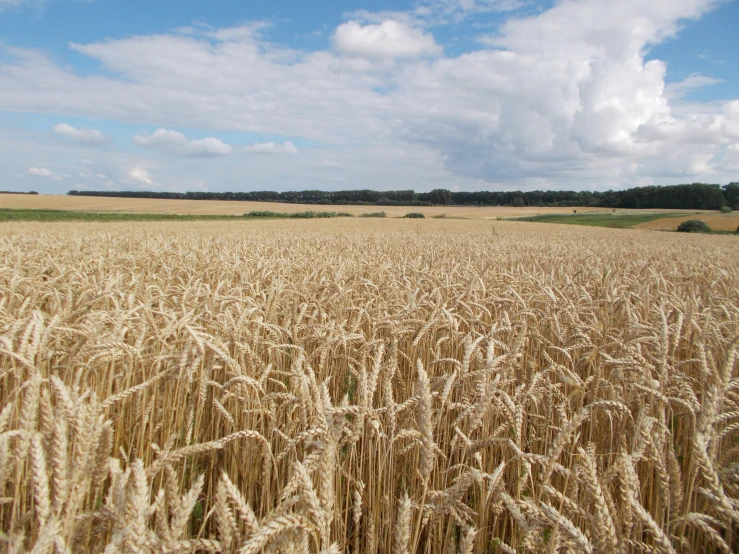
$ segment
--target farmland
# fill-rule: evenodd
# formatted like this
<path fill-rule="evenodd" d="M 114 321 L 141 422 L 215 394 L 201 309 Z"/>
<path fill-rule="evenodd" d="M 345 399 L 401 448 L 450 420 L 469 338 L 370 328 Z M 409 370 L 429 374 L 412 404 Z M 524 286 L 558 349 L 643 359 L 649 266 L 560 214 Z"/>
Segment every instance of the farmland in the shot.
<path fill-rule="evenodd" d="M 556 223 L 599 227 L 622 228 L 629 228 L 633 226 L 638 226 L 655 221 L 671 221 L 681 217 L 688 218 L 682 213 L 658 213 L 645 211 L 641 213 L 633 211 L 619 214 L 604 212 L 595 212 L 560 214 L 541 214 L 514 218 L 518 221 L 545 223 Z"/>
<path fill-rule="evenodd" d="M 739 403 L 736 352 L 739 329 L 739 275 L 736 238 L 488 220 L 350 219 L 320 220 L 34 223 L 0 223 L 0 538 L 10 551 L 173 552 L 424 552 L 429 554 L 515 552 L 732 552 L 739 548 Z M 54 204 L 55 209 L 93 209 L 89 206 Z M 266 208 L 304 211 L 292 204 Z M 74 198 L 79 204 L 106 199 Z"/>
<path fill-rule="evenodd" d="M 447 206 L 418 207 L 410 206 L 343 205 L 294 204 L 283 203 L 235 201 L 88 197 L 78 196 L 0 194 L 0 221 L 16 220 L 37 221 L 62 221 L 69 220 L 104 221 L 213 220 L 240 217 L 250 212 L 273 212 L 277 214 L 297 214 L 307 212 L 334 212 L 360 216 L 381 211 L 389 218 L 403 217 L 410 212 L 421 212 L 428 218 L 498 219 L 524 219 L 529 221 L 623 228 L 636 227 L 646 229 L 667 230 L 674 231 L 682 220 L 699 219 L 707 222 L 713 230 L 734 232 L 739 225 L 739 213 L 721 214 L 714 211 L 693 211 L 658 209 L 643 210 L 609 209 L 587 207 L 573 208 L 569 207 Z"/>
<path fill-rule="evenodd" d="M 232 221 L 242 219 L 304 219 L 346 217 L 354 216 L 345 212 L 317 212 L 313 211 L 297 212 L 254 211 L 239 215 L 160 213 L 152 212 L 88 211 L 76 210 L 24 209 L 14 209 L 0 208 L 0 222 L 23 221 L 52 222 L 60 222 L 79 221 L 83 222 L 162 221 L 182 222 L 187 221 Z"/>
<path fill-rule="evenodd" d="M 476 218 L 519 217 L 541 214 L 572 214 L 573 208 L 566 207 L 472 207 L 440 206 L 426 207 L 400 206 L 289 204 L 282 203 L 204 200 L 168 200 L 133 198 L 116 198 L 48 195 L 22 195 L 6 194 L 0 196 L 0 208 L 36 210 L 67 210 L 91 212 L 105 212 L 152 213 L 194 215 L 241 215 L 247 212 L 265 210 L 290 213 L 309 211 L 338 211 L 347 212 L 357 216 L 367 212 L 383 211 L 390 217 L 401 217 L 410 212 L 421 211 L 428 217 L 444 215 L 450 217 Z M 603 213 L 603 208 L 576 208 L 579 213 L 588 212 Z M 649 210 L 665 214 L 684 213 L 676 210 Z M 617 213 L 630 213 L 634 210 L 618 210 Z"/>
<path fill-rule="evenodd" d="M 697 215 L 684 216 L 666 219 L 658 219 L 649 221 L 635 226 L 636 228 L 672 231 L 676 230 L 678 225 L 684 221 L 691 219 L 698 219 L 707 223 L 712 230 L 729 231 L 736 231 L 739 226 L 739 214 L 732 213 L 728 214 L 717 213 L 705 213 Z"/>

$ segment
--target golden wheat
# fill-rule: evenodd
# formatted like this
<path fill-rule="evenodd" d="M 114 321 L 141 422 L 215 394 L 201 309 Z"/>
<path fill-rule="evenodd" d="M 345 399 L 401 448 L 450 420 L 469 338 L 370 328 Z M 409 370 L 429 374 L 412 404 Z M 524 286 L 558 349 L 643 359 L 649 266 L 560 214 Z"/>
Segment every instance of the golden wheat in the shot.
<path fill-rule="evenodd" d="M 494 222 L 424 221 L 343 221 L 214 224 L 6 225 L 0 231 L 0 548 L 9 552 L 384 552 L 407 553 L 735 551 L 739 548 L 739 382 L 736 351 L 739 338 L 739 271 L 736 239 Z"/>

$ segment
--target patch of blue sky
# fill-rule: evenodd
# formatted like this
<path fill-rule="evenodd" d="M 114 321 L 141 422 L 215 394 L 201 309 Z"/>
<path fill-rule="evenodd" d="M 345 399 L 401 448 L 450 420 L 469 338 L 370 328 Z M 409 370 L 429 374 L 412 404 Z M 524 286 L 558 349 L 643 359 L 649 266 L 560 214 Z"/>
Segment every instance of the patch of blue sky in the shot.
<path fill-rule="evenodd" d="M 331 0 L 308 4 L 294 0 L 265 2 L 230 0 L 208 3 L 197 0 L 131 0 L 127 2 L 97 1 L 53 1 L 0 14 L 0 33 L 7 45 L 44 50 L 74 67 L 81 74 L 107 74 L 96 60 L 68 48 L 69 43 L 87 44 L 108 39 L 165 33 L 194 26 L 219 29 L 261 21 L 269 25 L 260 31 L 266 39 L 277 44 L 303 50 L 324 50 L 331 47 L 331 36 L 336 27 L 347 19 L 362 13 L 412 12 L 416 2 L 377 0 Z M 475 15 L 458 22 L 450 21 L 430 28 L 436 39 L 444 48 L 445 55 L 454 56 L 481 48 L 476 37 L 494 32 L 511 15 L 530 15 L 543 11 L 552 1 L 524 3 L 522 8 L 513 12 L 488 12 Z"/>
<path fill-rule="evenodd" d="M 303 46 L 306 38 L 324 39 L 323 48 L 334 28 L 344 20 L 345 15 L 360 10 L 372 11 L 409 10 L 414 5 L 410 2 L 371 0 L 330 0 L 314 3 L 307 3 L 297 0 L 273 2 L 234 0 L 220 0 L 216 2 L 203 2 L 199 0 L 148 0 L 98 1 L 57 1 L 6 11 L 0 15 L 0 34 L 8 44 L 19 47 L 65 49 L 69 41 L 84 44 L 112 38 L 120 39 L 127 36 L 157 34 L 201 23 L 217 28 L 231 27 L 262 20 L 272 25 L 265 32 L 270 40 L 289 46 Z"/>
<path fill-rule="evenodd" d="M 697 21 L 684 22 L 683 27 L 677 36 L 653 47 L 646 56 L 647 60 L 659 59 L 667 63 L 666 83 L 681 82 L 692 75 L 698 74 L 721 81 L 711 85 L 688 90 L 682 100 L 690 102 L 705 102 L 722 101 L 734 99 L 739 88 L 739 39 L 736 34 L 739 27 L 739 1 L 724 2 Z"/>
<path fill-rule="evenodd" d="M 505 22 L 513 18 L 533 17 L 545 11 L 553 6 L 554 0 L 541 0 L 536 2 L 524 1 L 514 9 L 502 11 L 490 11 L 466 14 L 466 17 L 457 21 L 446 21 L 430 27 L 437 42 L 443 46 L 444 54 L 449 57 L 455 57 L 484 48 L 492 48 L 486 38 L 497 36 Z"/>
<path fill-rule="evenodd" d="M 466 21 L 462 23 L 440 26 L 431 29 L 437 43 L 443 47 L 444 55 L 450 57 L 457 57 L 471 51 L 479 50 L 485 47 L 480 42 L 481 37 L 494 34 L 505 20 L 501 15 L 497 14 L 477 19 L 473 21 Z"/>

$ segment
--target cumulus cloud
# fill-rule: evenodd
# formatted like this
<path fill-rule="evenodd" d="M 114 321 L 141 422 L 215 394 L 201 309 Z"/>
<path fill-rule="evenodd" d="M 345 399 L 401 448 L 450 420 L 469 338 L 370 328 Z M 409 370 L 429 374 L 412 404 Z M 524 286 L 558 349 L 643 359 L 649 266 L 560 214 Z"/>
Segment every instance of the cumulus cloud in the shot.
<path fill-rule="evenodd" d="M 233 150 L 231 146 L 213 137 L 197 140 L 189 140 L 181 133 L 159 127 L 152 135 L 136 135 L 133 139 L 137 145 L 150 149 L 181 157 L 212 157 L 225 156 L 231 154 Z"/>
<path fill-rule="evenodd" d="M 54 172 L 46 168 L 42 167 L 29 167 L 26 171 L 29 175 L 49 178 L 55 180 L 63 180 L 64 176 L 60 174 Z"/>
<path fill-rule="evenodd" d="M 375 182 L 389 182 L 419 160 L 435 167 L 437 181 L 419 178 L 406 184 L 418 189 L 459 183 L 479 189 L 495 186 L 618 187 L 644 182 L 666 183 L 675 179 L 731 181 L 739 128 L 739 103 L 686 103 L 684 91 L 711 84 L 701 76 L 668 86 L 668 65 L 647 55 L 652 46 L 676 34 L 686 20 L 698 18 L 717 4 L 712 0 L 560 0 L 538 13 L 512 16 L 479 49 L 456 56 L 444 56 L 433 37 L 419 23 L 419 12 L 400 17 L 346 22 L 336 29 L 331 51 L 300 51 L 265 42 L 255 33 L 243 28 L 139 36 L 71 46 L 108 69 L 108 74 L 79 75 L 58 65 L 38 51 L 15 49 L 0 59 L 0 109 L 97 117 L 149 124 L 294 136 L 351 150 L 353 164 L 343 164 L 351 183 L 364 182 L 364 169 L 371 168 Z M 231 147 L 220 142 L 190 141 L 181 134 L 164 129 L 134 139 L 139 145 L 179 156 L 226 154 Z M 459 12 L 502 8 L 506 3 L 471 0 L 429 0 L 420 6 L 428 10 Z M 280 166 L 296 167 L 308 160 L 314 165 L 329 154 L 312 148 L 280 161 Z M 286 145 L 264 143 L 247 147 L 247 152 L 289 153 Z M 270 158 L 251 158 L 250 162 L 270 165 Z"/>
<path fill-rule="evenodd" d="M 674 34 L 681 19 L 698 17 L 713 3 L 696 0 L 642 3 L 632 0 L 615 3 L 565 0 L 540 15 L 510 20 L 490 42 L 492 48 L 437 62 L 433 70 L 414 70 L 407 89 L 408 96 L 415 99 L 406 130 L 412 140 L 422 141 L 446 153 L 448 166 L 458 174 L 486 179 L 511 180 L 526 174 L 527 178 L 552 177 L 561 182 L 589 174 L 633 184 L 633 177 L 627 174 L 629 164 L 639 159 L 642 171 L 666 176 L 658 161 L 679 151 L 677 165 L 687 165 L 686 174 L 705 175 L 710 164 L 699 163 L 707 154 L 685 146 L 710 128 L 714 130 L 713 153 L 719 153 L 724 116 L 715 110 L 701 121 L 676 116 L 665 93 L 666 65 L 659 60 L 644 61 L 648 46 Z M 429 118 L 427 108 L 434 99 L 441 117 Z M 439 95 L 439 90 L 450 91 L 456 86 L 456 94 Z M 660 129 L 645 141 L 645 132 Z"/>
<path fill-rule="evenodd" d="M 155 184 L 150 175 L 147 169 L 140 167 L 134 167 L 129 171 L 128 176 L 134 181 L 140 184 L 151 186 Z"/>
<path fill-rule="evenodd" d="M 106 139 L 100 131 L 93 129 L 75 128 L 67 123 L 60 123 L 53 127 L 54 131 L 79 143 L 86 144 L 99 144 L 104 143 Z"/>
<path fill-rule="evenodd" d="M 385 20 L 378 24 L 369 24 L 363 25 L 356 21 L 349 21 L 340 25 L 336 30 L 333 36 L 334 48 L 340 53 L 352 56 L 380 59 L 411 58 L 427 55 L 441 53 L 441 47 L 437 45 L 432 35 L 395 20 Z"/>
<path fill-rule="evenodd" d="M 280 144 L 273 142 L 267 142 L 257 143 L 244 147 L 245 151 L 250 153 L 274 155 L 275 154 L 297 154 L 298 150 L 291 141 L 287 141 L 282 144 Z"/>

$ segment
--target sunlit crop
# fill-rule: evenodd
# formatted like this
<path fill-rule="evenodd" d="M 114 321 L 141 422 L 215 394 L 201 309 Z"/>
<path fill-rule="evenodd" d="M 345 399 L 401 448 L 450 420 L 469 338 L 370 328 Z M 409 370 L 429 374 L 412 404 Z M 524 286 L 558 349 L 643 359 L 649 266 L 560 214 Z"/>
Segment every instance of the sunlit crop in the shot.
<path fill-rule="evenodd" d="M 731 552 L 739 548 L 739 379 L 735 360 L 739 327 L 739 279 L 735 238 L 511 223 L 356 219 L 332 221 L 64 226 L 16 226 L 0 235 L 0 549 L 12 552 L 426 552 Z"/>

